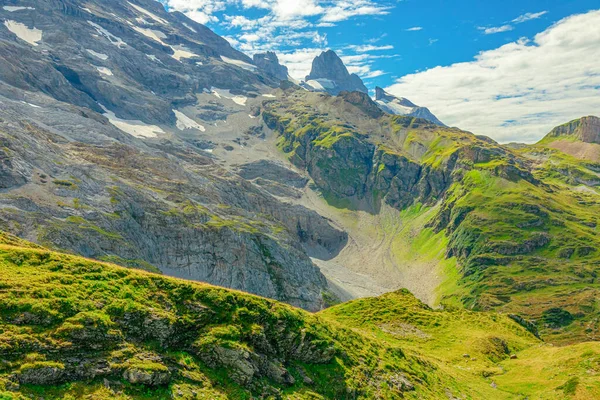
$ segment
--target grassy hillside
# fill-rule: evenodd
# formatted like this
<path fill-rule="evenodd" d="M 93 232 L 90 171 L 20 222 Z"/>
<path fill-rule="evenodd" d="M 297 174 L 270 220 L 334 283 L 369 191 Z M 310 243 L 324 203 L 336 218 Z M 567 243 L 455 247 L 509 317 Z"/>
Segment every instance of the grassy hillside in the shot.
<path fill-rule="evenodd" d="M 0 385 L 3 398 L 37 397 L 52 398 L 78 398 L 88 394 L 93 398 L 224 398 L 243 399 L 258 395 L 270 398 L 397 398 L 406 392 L 406 398 L 428 397 L 436 398 L 448 388 L 455 390 L 468 390 L 416 354 L 407 354 L 398 346 L 375 342 L 340 325 L 283 304 L 234 291 L 178 280 L 48 251 L 4 235 L 4 244 L 0 245 L 0 357 L 3 361 L 0 371 Z"/>
<path fill-rule="evenodd" d="M 499 310 L 520 315 L 536 324 L 543 336 L 554 343 L 569 343 L 598 339 L 600 335 L 600 286 L 597 280 L 597 271 L 600 264 L 600 239 L 598 232 L 600 165 L 547 147 L 546 142 L 516 150 L 497 144 L 493 140 L 456 129 L 437 126 L 415 118 L 381 115 L 375 118 L 363 112 L 370 100 L 365 96 L 363 104 L 301 91 L 287 91 L 282 101 L 265 103 L 263 114 L 264 121 L 279 133 L 279 145 L 293 164 L 306 169 L 331 206 L 379 214 L 383 203 L 399 210 L 396 232 L 388 250 L 398 269 L 423 262 L 424 258 L 437 263 L 436 271 L 442 275 L 435 293 L 444 305 L 482 310 Z M 555 131 L 576 132 L 569 140 L 591 136 L 595 125 L 572 122 Z"/>
<path fill-rule="evenodd" d="M 448 311 L 432 310 L 403 290 L 376 298 L 357 300 L 327 309 L 321 313 L 322 317 L 340 322 L 375 341 L 401 346 L 408 353 L 415 352 L 425 357 L 441 371 L 447 372 L 477 393 L 473 398 L 482 399 L 593 399 L 600 397 L 600 342 L 591 342 L 561 347 L 557 347 L 539 342 L 504 315 L 482 312 L 477 313 L 463 310 Z"/>
<path fill-rule="evenodd" d="M 544 345 L 524 328 L 506 316 L 490 313 L 433 311 L 405 292 L 343 304 L 316 315 L 273 301 L 242 293 L 52 252 L 4 234 L 0 248 L 0 398 L 13 399 L 25 398 L 158 399 L 249 399 L 255 397 L 293 399 L 389 399 L 402 398 L 437 399 L 452 396 L 459 398 L 515 398 L 514 393 L 533 393 L 548 380 L 560 381 L 565 373 L 579 378 L 573 393 L 597 393 L 597 386 L 589 381 L 588 376 L 597 376 L 600 348 L 590 344 L 576 349 L 589 368 L 582 374 L 580 363 L 564 364 L 550 378 L 546 372 L 541 381 L 525 382 L 526 389 L 498 383 L 509 372 L 539 366 L 530 357 L 551 357 L 555 349 Z M 543 398 L 564 398 L 560 389 Z M 508 358 L 514 352 L 518 361 Z M 520 354 L 531 354 L 525 361 Z"/>

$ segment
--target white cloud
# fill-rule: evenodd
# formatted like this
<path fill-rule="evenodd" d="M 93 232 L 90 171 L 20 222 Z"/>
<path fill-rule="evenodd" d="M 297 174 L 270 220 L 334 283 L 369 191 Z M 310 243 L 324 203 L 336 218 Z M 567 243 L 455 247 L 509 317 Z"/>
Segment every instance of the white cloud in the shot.
<path fill-rule="evenodd" d="M 419 26 L 414 26 L 416 27 L 412 27 L 405 30 L 407 31 L 421 31 L 423 28 Z"/>
<path fill-rule="evenodd" d="M 197 22 L 204 24 L 218 21 L 218 18 L 212 14 L 225 10 L 227 5 L 231 0 L 162 0 L 162 2 L 168 6 L 170 10 L 174 10 L 179 11 L 187 15 L 191 19 L 195 20 Z"/>
<path fill-rule="evenodd" d="M 359 53 L 377 51 L 393 50 L 395 46 L 391 45 L 383 45 L 379 46 L 375 45 L 351 45 L 346 47 L 348 49 L 355 51 Z"/>
<path fill-rule="evenodd" d="M 271 6 L 272 13 L 280 20 L 289 20 L 308 16 L 321 15 L 325 10 L 314 0 L 276 0 Z"/>
<path fill-rule="evenodd" d="M 407 97 L 419 104 L 427 106 L 444 122 L 502 141 L 536 141 L 557 125 L 585 115 L 600 115 L 600 61 L 600 10 L 568 17 L 535 36 L 533 40 L 521 39 L 493 50 L 482 52 L 472 61 L 434 68 L 402 77 L 387 90 L 395 95 Z"/>
<path fill-rule="evenodd" d="M 259 40 L 260 38 L 257 34 L 247 33 L 249 34 L 245 34 L 241 35 L 239 39 L 246 42 L 255 42 Z"/>
<path fill-rule="evenodd" d="M 548 11 L 540 11 L 542 12 L 532 13 L 526 13 L 518 17 L 511 21 L 511 22 L 516 23 L 522 23 L 530 20 L 537 19 L 544 15 L 548 13 Z"/>
<path fill-rule="evenodd" d="M 340 22 L 357 16 L 374 15 L 388 15 L 390 8 L 388 7 L 378 5 L 370 0 L 355 0 L 351 1 L 339 0 L 333 3 L 335 4 L 333 6 L 326 9 L 322 18 L 321 17 L 321 22 Z"/>
<path fill-rule="evenodd" d="M 303 80 L 310 72 L 313 59 L 318 56 L 321 52 L 325 50 L 324 48 L 307 48 L 303 49 L 300 49 L 289 52 L 284 52 L 278 55 L 280 62 L 288 67 L 289 73 L 294 79 Z"/>
<path fill-rule="evenodd" d="M 502 26 L 496 27 L 491 27 L 487 28 L 483 27 L 479 27 L 478 29 L 483 30 L 486 35 L 491 34 L 499 33 L 514 30 L 513 26 L 507 24 Z"/>
<path fill-rule="evenodd" d="M 253 8 L 265 10 L 271 20 L 286 21 L 301 19 L 312 17 L 318 17 L 321 26 L 333 26 L 337 23 L 357 16 L 380 15 L 387 15 L 391 7 L 378 5 L 374 0 L 278 0 L 160 0 L 171 10 L 181 11 L 193 19 L 201 23 L 213 22 L 219 19 L 214 14 L 225 10 L 229 7 L 237 7 L 244 10 Z"/>

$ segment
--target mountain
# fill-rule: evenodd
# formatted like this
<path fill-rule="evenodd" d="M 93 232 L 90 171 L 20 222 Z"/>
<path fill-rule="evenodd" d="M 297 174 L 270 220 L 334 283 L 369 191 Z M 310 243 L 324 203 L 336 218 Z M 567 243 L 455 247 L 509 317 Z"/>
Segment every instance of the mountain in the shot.
<path fill-rule="evenodd" d="M 430 112 L 428 108 L 417 106 L 409 100 L 405 98 L 399 98 L 386 92 L 381 87 L 376 87 L 375 91 L 376 93 L 375 100 L 382 110 L 391 114 L 408 116 L 420 118 L 427 120 L 437 125 L 445 126 L 437 117 Z"/>
<path fill-rule="evenodd" d="M 544 137 L 537 145 L 553 148 L 580 159 L 583 159 L 595 162 L 600 162 L 600 119 L 593 116 L 589 116 L 571 121 L 555 128 Z"/>
<path fill-rule="evenodd" d="M 358 75 L 349 73 L 343 62 L 334 51 L 329 50 L 322 53 L 313 60 L 310 74 L 305 79 L 304 85 L 311 90 L 326 92 L 333 95 L 336 95 L 343 91 L 359 91 L 368 94 L 368 90 Z"/>
<path fill-rule="evenodd" d="M 600 164 L 597 158 L 597 117 L 586 117 L 557 128 L 537 145 L 502 145 L 487 137 L 436 124 L 418 115 L 396 115 L 381 110 L 381 102 L 415 108 L 415 104 L 380 93 L 373 101 L 357 76 L 351 75 L 333 51 L 317 56 L 309 80 L 322 89 L 313 91 L 273 76 L 279 62 L 269 55 L 251 60 L 209 29 L 150 0 L 121 1 L 25 0 L 0 7 L 0 232 L 0 398 L 332 398 L 336 399 L 457 398 L 597 398 L 600 321 L 598 270 L 599 266 Z"/>
<path fill-rule="evenodd" d="M 258 72 L 251 60 L 208 29 L 178 13 L 169 13 L 153 0 L 130 1 L 94 0 L 88 2 L 47 0 L 26 2 L 0 8 L 1 19 L 8 21 L 0 26 L 0 132 L 2 143 L 0 225 L 8 231 L 47 246 L 87 256 L 243 290 L 284 301 L 313 311 L 324 307 L 329 291 L 327 281 L 310 258 L 332 258 L 345 244 L 347 234 L 331 226 L 325 218 L 301 205 L 291 206 L 279 198 L 283 195 L 298 196 L 307 180 L 276 162 L 259 163 L 261 154 L 271 147 L 263 140 L 265 133 L 254 111 L 279 82 Z M 241 177 L 249 170 L 258 170 L 261 178 L 252 180 Z"/>
<path fill-rule="evenodd" d="M 559 348 L 544 344 L 513 317 L 480 312 L 431 310 L 405 290 L 343 304 L 314 315 L 274 301 L 208 285 L 159 276 L 51 251 L 5 234 L 0 234 L 0 260 L 3 289 L 0 293 L 0 353 L 4 362 L 0 375 L 0 395 L 7 399 L 39 397 L 54 399 L 89 397 L 99 399 L 132 399 L 143 398 L 208 399 L 255 398 L 307 399 L 484 398 L 504 399 L 537 395 L 545 387 L 545 399 L 563 399 L 573 393 L 593 399 L 600 389 L 593 368 L 599 362 L 600 344 L 592 343 Z"/>
<path fill-rule="evenodd" d="M 359 295 L 368 287 L 370 293 L 383 293 L 396 284 L 402 285 L 430 304 L 514 313 L 536 322 L 543 337 L 558 343 L 593 340 L 600 334 L 599 311 L 594 302 L 600 291 L 593 272 L 600 262 L 600 242 L 595 230 L 598 224 L 598 165 L 570 160 L 532 145 L 517 151 L 488 139 L 454 128 L 440 127 L 423 119 L 385 114 L 375 116 L 362 105 L 351 104 L 342 97 L 324 97 L 317 93 L 290 89 L 278 102 L 265 103 L 262 114 L 268 126 L 280 134 L 279 147 L 296 167 L 307 171 L 324 200 L 317 210 L 346 231 L 352 244 L 331 260 L 317 263 L 328 279 L 342 286 L 337 292 L 341 299 Z M 352 277 L 367 272 L 368 282 Z M 374 249 L 373 237 L 380 238 Z"/>
<path fill-rule="evenodd" d="M 554 139 L 565 139 L 567 138 L 582 141 L 580 142 L 589 143 L 600 144 L 600 118 L 593 116 L 588 116 L 568 122 L 553 129 L 542 141 L 548 141 Z"/>
<path fill-rule="evenodd" d="M 277 56 L 275 52 L 268 52 L 264 53 L 258 53 L 253 56 L 253 60 L 255 65 L 260 69 L 269 75 L 281 81 L 285 80 L 289 80 L 288 68 L 280 64 Z"/>

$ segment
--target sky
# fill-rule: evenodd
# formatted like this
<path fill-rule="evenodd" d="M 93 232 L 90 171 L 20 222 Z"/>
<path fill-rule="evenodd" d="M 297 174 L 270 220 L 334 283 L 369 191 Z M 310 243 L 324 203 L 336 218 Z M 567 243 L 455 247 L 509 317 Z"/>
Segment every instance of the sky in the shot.
<path fill-rule="evenodd" d="M 596 0 L 487 0 L 382 0 L 161 0 L 169 10 L 178 10 L 222 35 L 236 48 L 250 55 L 268 50 L 277 52 L 282 64 L 287 65 L 293 78 L 302 79 L 309 73 L 313 58 L 328 48 L 337 51 L 352 73 L 357 73 L 371 90 L 380 85 L 391 93 L 427 107 L 446 124 L 489 136 L 499 141 L 535 142 L 555 126 L 584 115 L 600 115 L 600 2 Z"/>

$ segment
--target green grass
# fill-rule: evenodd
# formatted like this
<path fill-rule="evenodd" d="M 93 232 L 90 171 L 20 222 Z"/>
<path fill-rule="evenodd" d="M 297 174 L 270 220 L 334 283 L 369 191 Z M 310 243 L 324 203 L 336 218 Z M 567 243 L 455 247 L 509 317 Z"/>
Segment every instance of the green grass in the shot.
<path fill-rule="evenodd" d="M 50 399 L 166 399 L 173 398 L 250 399 L 259 396 L 288 399 L 440 399 L 450 394 L 467 399 L 512 399 L 544 393 L 547 399 L 584 398 L 597 394 L 599 344 L 592 343 L 560 349 L 543 344 L 510 318 L 491 312 L 431 310 L 405 291 L 341 304 L 314 315 L 268 299 L 198 283 L 193 283 L 49 251 L 4 234 L 0 248 L 0 355 L 4 361 L 0 369 L 0 396 L 7 398 L 30 397 Z M 271 362 L 270 371 L 283 371 L 294 379 L 286 384 L 260 368 L 248 381 L 241 359 L 252 365 Z M 126 370 L 150 377 L 168 376 L 168 384 L 131 383 L 125 379 Z M 38 370 L 50 377 L 43 383 L 22 382 L 15 386 L 22 376 L 40 380 Z M 549 362 L 539 376 L 524 373 Z M 570 360 L 551 361 L 570 354 Z M 427 245 L 431 238 L 424 237 L 420 245 Z M 421 215 L 422 209 L 413 209 L 414 216 Z M 519 356 L 516 360 L 508 358 L 513 352 Z M 547 382 L 557 376 L 554 387 Z"/>
<path fill-rule="evenodd" d="M 314 94 L 297 92 L 278 102 L 269 103 L 266 107 L 267 123 L 279 133 L 282 150 L 289 155 L 292 162 L 309 173 L 329 205 L 352 212 L 362 210 L 377 214 L 388 205 L 400 211 L 399 221 L 389 221 L 387 226 L 372 228 L 386 237 L 397 235 L 389 242 L 390 254 L 396 265 L 430 270 L 434 264 L 439 278 L 432 303 L 440 303 L 448 308 L 465 307 L 478 310 L 497 310 L 520 315 L 536 324 L 544 338 L 555 343 L 569 343 L 598 339 L 600 335 L 600 304 L 592 299 L 600 297 L 597 269 L 600 265 L 600 238 L 598 234 L 600 207 L 594 182 L 600 181 L 600 166 L 545 147 L 546 141 L 515 151 L 458 129 L 435 126 L 413 118 L 398 116 L 385 116 L 374 121 L 338 99 L 313 98 Z M 543 317 L 553 308 L 563 309 L 572 316 L 570 323 L 558 326 Z M 559 128 L 557 132 L 570 129 L 576 121 Z"/>

